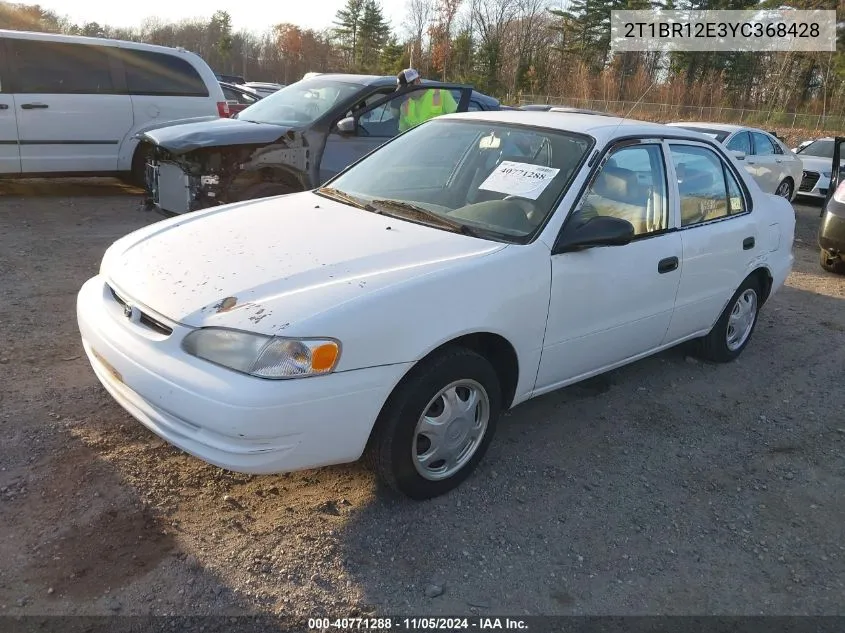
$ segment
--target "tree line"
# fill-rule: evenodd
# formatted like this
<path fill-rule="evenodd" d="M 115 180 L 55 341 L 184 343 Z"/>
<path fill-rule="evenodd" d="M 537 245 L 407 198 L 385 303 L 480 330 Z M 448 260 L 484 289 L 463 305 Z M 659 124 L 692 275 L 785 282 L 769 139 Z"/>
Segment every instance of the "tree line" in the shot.
<path fill-rule="evenodd" d="M 392 29 L 378 0 L 348 0 L 332 23 L 317 31 L 285 22 L 260 33 L 234 29 L 228 12 L 216 11 L 211 18 L 168 22 L 151 17 L 134 28 L 118 28 L 94 22 L 79 25 L 38 5 L 0 3 L 0 28 L 65 33 L 139 41 L 186 48 L 202 56 L 216 72 L 240 74 L 253 81 L 295 82 L 306 72 L 359 72 L 392 75 L 411 65 L 427 77 L 473 84 L 477 89 L 513 103 L 526 94 L 585 100 L 643 101 L 691 106 L 725 107 L 784 112 L 845 113 L 845 28 L 841 28 L 837 53 L 612 53 L 610 46 L 610 10 L 647 8 L 742 9 L 761 6 L 759 0 L 566 0 L 564 8 L 551 6 L 551 0 L 407 0 L 405 21 L 398 29 Z M 791 0 L 790 7 L 798 9 L 839 9 L 838 18 L 845 21 L 845 3 L 841 0 Z M 783 7 L 783 2 L 764 0 L 763 6 Z"/>

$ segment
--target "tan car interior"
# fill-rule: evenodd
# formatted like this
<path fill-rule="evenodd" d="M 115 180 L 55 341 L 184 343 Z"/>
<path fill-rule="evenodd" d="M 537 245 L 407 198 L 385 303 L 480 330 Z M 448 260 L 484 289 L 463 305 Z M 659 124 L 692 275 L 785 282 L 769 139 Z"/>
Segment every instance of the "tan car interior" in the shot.
<path fill-rule="evenodd" d="M 657 231 L 668 228 L 668 207 L 662 193 L 652 186 L 640 183 L 634 171 L 618 167 L 611 160 L 604 167 L 593 184 L 580 211 L 581 218 L 585 220 L 597 216 L 609 216 L 627 220 L 634 226 L 635 235 Z"/>
<path fill-rule="evenodd" d="M 583 220 L 596 216 L 610 216 L 628 220 L 634 226 L 635 236 L 669 228 L 668 207 L 662 193 L 654 186 L 640 183 L 634 171 L 617 167 L 611 158 L 600 172 L 585 199 L 580 214 Z M 710 171 L 690 169 L 684 162 L 676 166 L 681 205 L 682 227 L 729 215 L 727 198 L 722 187 L 717 187 L 713 175 Z"/>

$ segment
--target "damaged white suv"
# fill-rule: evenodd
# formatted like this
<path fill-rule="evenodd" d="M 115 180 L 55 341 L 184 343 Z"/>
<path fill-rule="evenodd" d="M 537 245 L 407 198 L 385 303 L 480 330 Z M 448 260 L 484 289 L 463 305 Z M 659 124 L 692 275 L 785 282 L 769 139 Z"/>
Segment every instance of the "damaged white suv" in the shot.
<path fill-rule="evenodd" d="M 85 284 L 78 295 L 78 320 L 86 353 L 100 381 L 119 403 L 149 429 L 185 451 L 225 469 L 249 473 L 275 473 L 357 460 L 365 453 L 386 483 L 414 499 L 428 498 L 449 491 L 472 472 L 492 440 L 500 413 L 526 400 L 692 339 L 703 357 L 722 363 L 736 358 L 749 343 L 761 307 L 791 271 L 795 216 L 787 199 L 763 193 L 720 144 L 682 129 L 594 115 L 535 112 L 481 112 L 437 117 L 401 135 L 317 190 L 218 207 L 152 224 L 119 240 L 105 253 L 99 274 Z"/>

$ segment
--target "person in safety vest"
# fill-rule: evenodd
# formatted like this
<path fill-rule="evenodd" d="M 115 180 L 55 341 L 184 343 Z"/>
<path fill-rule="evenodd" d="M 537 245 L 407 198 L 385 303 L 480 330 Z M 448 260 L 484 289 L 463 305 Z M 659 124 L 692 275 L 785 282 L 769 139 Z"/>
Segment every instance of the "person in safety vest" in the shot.
<path fill-rule="evenodd" d="M 432 88 L 427 90 L 419 90 L 411 92 L 400 106 L 398 132 L 403 132 L 431 118 L 445 114 L 457 112 L 457 104 L 449 89 Z M 411 85 L 421 85 L 420 75 L 415 69 L 409 68 L 400 72 L 397 77 L 397 91 Z"/>

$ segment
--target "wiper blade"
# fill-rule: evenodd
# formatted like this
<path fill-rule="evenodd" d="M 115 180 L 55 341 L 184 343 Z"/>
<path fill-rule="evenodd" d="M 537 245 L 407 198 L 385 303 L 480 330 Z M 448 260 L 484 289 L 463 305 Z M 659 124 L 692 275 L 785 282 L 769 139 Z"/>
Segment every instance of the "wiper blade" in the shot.
<path fill-rule="evenodd" d="M 418 219 L 421 217 L 427 220 L 432 220 L 443 228 L 447 228 L 466 235 L 474 236 L 478 236 L 478 232 L 466 225 L 409 202 L 390 199 L 375 199 L 370 202 L 371 206 L 376 205 L 408 212 L 416 215 Z"/>
<path fill-rule="evenodd" d="M 347 193 L 337 189 L 329 187 L 322 187 L 317 189 L 317 193 L 323 194 L 327 197 L 349 204 L 357 208 L 369 211 L 378 212 L 374 207 Z"/>

